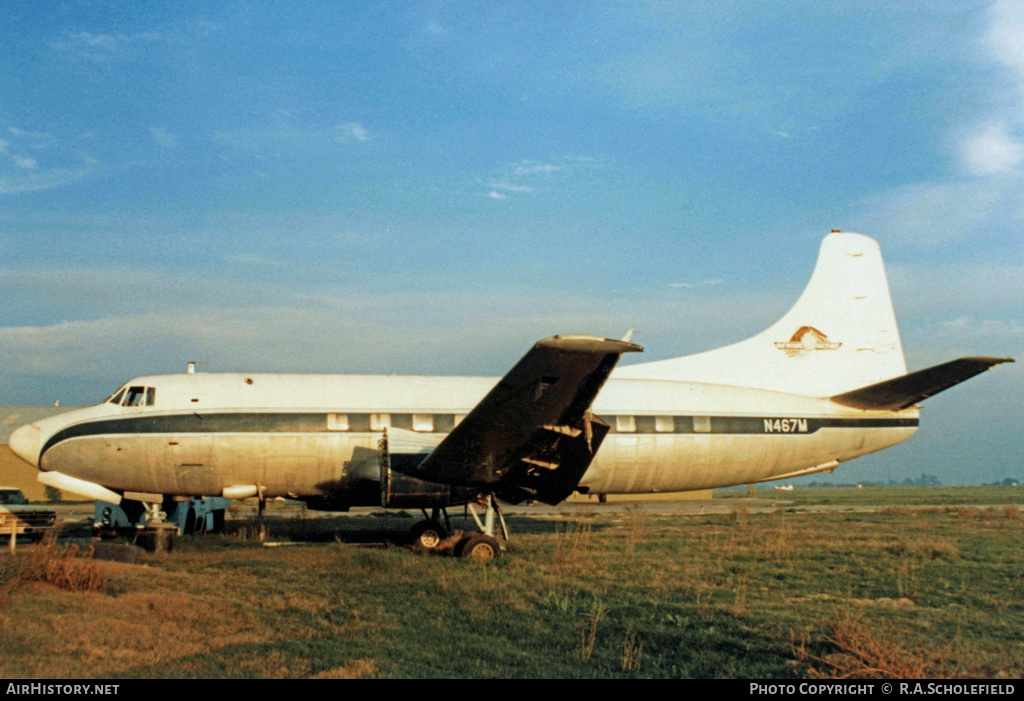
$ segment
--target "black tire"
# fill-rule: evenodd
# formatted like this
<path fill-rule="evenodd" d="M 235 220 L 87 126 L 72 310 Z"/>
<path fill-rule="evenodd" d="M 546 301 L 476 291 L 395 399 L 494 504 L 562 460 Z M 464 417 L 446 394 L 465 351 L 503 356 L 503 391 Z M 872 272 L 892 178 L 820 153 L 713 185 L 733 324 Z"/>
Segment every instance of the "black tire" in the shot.
<path fill-rule="evenodd" d="M 435 521 L 429 520 L 425 520 L 417 523 L 410 529 L 409 536 L 410 545 L 429 550 L 433 550 L 439 548 L 444 541 L 450 536 L 447 531 L 442 525 Z"/>
<path fill-rule="evenodd" d="M 484 564 L 491 562 L 499 557 L 502 551 L 501 546 L 497 539 L 493 537 L 481 534 L 477 534 L 464 539 L 460 543 L 462 546 L 459 556 L 468 560 L 479 563 Z"/>
<path fill-rule="evenodd" d="M 457 542 L 453 550 L 453 554 L 457 557 L 462 557 L 462 553 L 465 546 L 468 542 L 478 534 L 474 533 L 470 533 L 461 537 Z"/>
<path fill-rule="evenodd" d="M 225 510 L 217 510 L 213 512 L 213 526 L 210 532 L 216 534 L 223 533 L 225 525 Z"/>
<path fill-rule="evenodd" d="M 192 535 L 196 533 L 197 518 L 195 510 L 189 507 L 184 527 L 184 535 Z"/>

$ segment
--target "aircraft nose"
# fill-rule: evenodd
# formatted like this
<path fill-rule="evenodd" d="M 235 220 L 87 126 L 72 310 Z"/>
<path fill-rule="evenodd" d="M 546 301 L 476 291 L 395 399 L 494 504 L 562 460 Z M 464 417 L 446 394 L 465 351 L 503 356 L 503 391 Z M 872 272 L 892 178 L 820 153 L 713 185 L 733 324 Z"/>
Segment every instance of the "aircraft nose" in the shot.
<path fill-rule="evenodd" d="M 40 429 L 31 423 L 17 428 L 10 436 L 8 440 L 8 444 L 10 449 L 17 457 L 38 468 L 40 443 Z"/>

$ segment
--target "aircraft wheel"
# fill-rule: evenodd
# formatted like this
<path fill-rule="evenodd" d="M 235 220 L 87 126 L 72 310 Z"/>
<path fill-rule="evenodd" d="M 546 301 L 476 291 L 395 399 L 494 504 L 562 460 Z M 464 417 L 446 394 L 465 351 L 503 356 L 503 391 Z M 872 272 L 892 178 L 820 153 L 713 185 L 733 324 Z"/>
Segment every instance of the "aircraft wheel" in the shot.
<path fill-rule="evenodd" d="M 461 542 L 462 546 L 460 556 L 469 560 L 480 563 L 487 563 L 496 559 L 501 554 L 501 546 L 497 539 L 483 534 L 477 534 L 465 539 Z"/>
<path fill-rule="evenodd" d="M 211 532 L 216 534 L 223 533 L 225 525 L 225 511 L 222 509 L 218 509 L 213 512 L 213 526 Z"/>
<path fill-rule="evenodd" d="M 429 520 L 425 520 L 414 525 L 410 531 L 409 536 L 409 540 L 413 546 L 431 550 L 438 548 L 441 544 L 449 535 L 446 529 L 440 524 L 435 521 Z"/>
<path fill-rule="evenodd" d="M 465 535 L 457 541 L 456 545 L 454 546 L 453 553 L 456 557 L 462 557 L 462 553 L 465 546 L 468 542 L 478 534 L 473 533 Z"/>
<path fill-rule="evenodd" d="M 197 517 L 194 509 L 190 508 L 187 514 L 184 529 L 184 535 L 192 535 L 196 533 Z"/>

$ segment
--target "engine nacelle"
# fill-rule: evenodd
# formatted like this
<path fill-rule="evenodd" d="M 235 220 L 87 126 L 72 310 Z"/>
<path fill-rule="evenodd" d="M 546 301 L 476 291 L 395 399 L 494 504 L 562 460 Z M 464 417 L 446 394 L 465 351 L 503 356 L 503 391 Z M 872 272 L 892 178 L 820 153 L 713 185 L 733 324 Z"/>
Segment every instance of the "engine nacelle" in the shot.
<path fill-rule="evenodd" d="M 476 498 L 476 490 L 469 488 L 449 485 L 421 480 L 407 475 L 391 468 L 392 464 L 403 468 L 407 463 L 423 461 L 424 455 L 388 454 L 386 460 L 382 454 L 380 488 L 381 505 L 387 508 L 443 508 L 464 504 Z"/>

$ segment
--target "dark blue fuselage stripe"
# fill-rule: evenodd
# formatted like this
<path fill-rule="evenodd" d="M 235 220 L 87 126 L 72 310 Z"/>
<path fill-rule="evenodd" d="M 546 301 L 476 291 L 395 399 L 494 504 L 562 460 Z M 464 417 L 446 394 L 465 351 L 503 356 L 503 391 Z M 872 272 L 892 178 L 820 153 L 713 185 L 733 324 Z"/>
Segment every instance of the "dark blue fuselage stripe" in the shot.
<path fill-rule="evenodd" d="M 226 413 L 151 415 L 138 415 L 85 422 L 65 428 L 53 435 L 44 446 L 40 455 L 61 442 L 73 438 L 107 435 L 256 433 L 302 433 L 345 434 L 371 432 L 368 414 L 348 414 L 349 422 L 348 432 L 328 429 L 328 413 L 297 413 Z M 636 431 L 615 431 L 615 416 L 600 417 L 613 427 L 611 435 L 734 434 L 775 435 L 809 435 L 826 428 L 917 428 L 919 421 L 915 418 L 789 418 L 767 417 L 710 417 L 710 431 L 695 431 L 693 416 L 673 416 L 673 431 L 656 431 L 653 417 L 636 416 Z"/>

